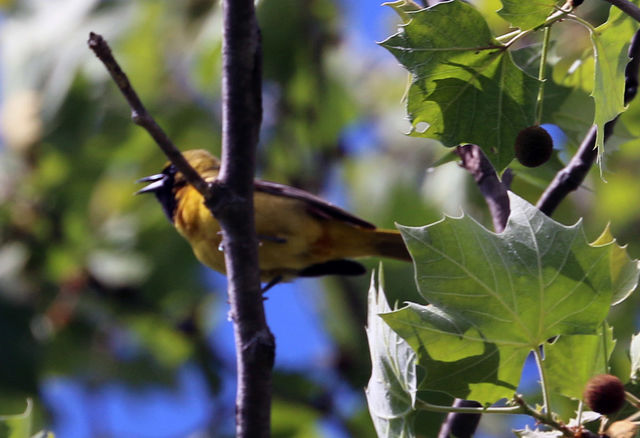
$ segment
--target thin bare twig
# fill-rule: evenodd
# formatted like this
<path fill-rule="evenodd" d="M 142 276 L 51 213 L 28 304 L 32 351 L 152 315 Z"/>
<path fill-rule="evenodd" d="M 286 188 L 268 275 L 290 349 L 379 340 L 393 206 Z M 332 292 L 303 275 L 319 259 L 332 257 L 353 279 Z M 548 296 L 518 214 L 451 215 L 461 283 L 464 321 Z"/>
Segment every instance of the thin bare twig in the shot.
<path fill-rule="evenodd" d="M 224 10 L 223 60 L 223 140 L 222 163 L 219 179 L 212 183 L 206 183 L 189 164 L 164 132 L 146 110 L 126 76 L 114 58 L 106 41 L 100 35 L 90 33 L 89 46 L 104 64 L 132 109 L 132 118 L 135 123 L 145 128 L 169 159 L 185 177 L 205 198 L 205 204 L 220 222 L 225 246 L 225 261 L 229 284 L 229 296 L 236 340 L 238 375 L 238 389 L 236 401 L 236 437 L 269 437 L 270 425 L 271 376 L 275 351 L 275 341 L 266 323 L 259 277 L 253 206 L 253 183 L 255 156 L 262 111 L 261 102 L 261 60 L 260 41 L 253 0 L 226 0 Z"/>
<path fill-rule="evenodd" d="M 625 13 L 634 19 L 640 22 L 640 8 L 633 3 L 627 0 L 604 0 L 617 7 Z"/>
<path fill-rule="evenodd" d="M 565 167 L 559 171 L 537 202 L 537 208 L 550 217 L 559 204 L 570 192 L 574 191 L 580 186 L 597 157 L 597 150 L 595 146 L 597 130 L 594 125 L 585 137 L 576 153 Z M 632 38 L 629 50 L 630 60 L 625 69 L 625 80 L 624 101 L 627 105 L 637 94 L 638 82 L 638 74 L 640 62 L 640 30 Z M 604 137 L 605 141 L 611 136 L 618 118 L 617 117 L 605 124 L 604 129 Z"/>
<path fill-rule="evenodd" d="M 88 46 L 102 62 L 125 98 L 131 107 L 132 120 L 148 132 L 168 158 L 193 186 L 204 196 L 207 192 L 208 185 L 183 157 L 181 153 L 162 129 L 149 114 L 136 93 L 129 80 L 113 56 L 111 50 L 106 41 L 101 35 L 90 31 Z"/>

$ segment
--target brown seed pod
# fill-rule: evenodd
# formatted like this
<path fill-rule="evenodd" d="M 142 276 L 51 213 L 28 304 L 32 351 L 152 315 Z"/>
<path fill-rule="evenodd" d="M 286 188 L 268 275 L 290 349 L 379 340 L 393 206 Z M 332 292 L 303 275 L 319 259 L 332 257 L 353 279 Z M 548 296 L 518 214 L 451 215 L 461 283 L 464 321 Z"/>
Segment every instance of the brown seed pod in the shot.
<path fill-rule="evenodd" d="M 528 167 L 537 167 L 549 160 L 551 156 L 553 148 L 553 140 L 547 131 L 543 128 L 537 125 L 533 125 L 523 129 L 517 135 L 514 147 L 516 157 L 521 164 Z"/>
<path fill-rule="evenodd" d="M 592 377 L 587 383 L 583 393 L 583 397 L 590 409 L 604 415 L 609 415 L 618 411 L 623 405 L 625 401 L 625 390 L 623 385 L 618 377 L 608 374 L 603 374 Z"/>

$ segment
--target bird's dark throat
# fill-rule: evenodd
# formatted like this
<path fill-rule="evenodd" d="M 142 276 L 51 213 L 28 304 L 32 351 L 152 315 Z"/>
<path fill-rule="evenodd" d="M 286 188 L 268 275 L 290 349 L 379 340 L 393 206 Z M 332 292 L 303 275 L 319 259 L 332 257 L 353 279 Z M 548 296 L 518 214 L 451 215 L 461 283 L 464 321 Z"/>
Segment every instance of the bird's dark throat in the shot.
<path fill-rule="evenodd" d="M 161 183 L 159 180 L 149 185 L 149 189 L 143 189 L 138 193 L 144 193 L 153 192 L 170 222 L 174 223 L 174 217 L 177 205 L 176 192 L 179 188 L 183 187 L 186 183 L 184 180 L 176 182 L 176 178 L 177 170 L 174 165 L 168 165 L 163 171 L 160 177 L 161 179 Z"/>

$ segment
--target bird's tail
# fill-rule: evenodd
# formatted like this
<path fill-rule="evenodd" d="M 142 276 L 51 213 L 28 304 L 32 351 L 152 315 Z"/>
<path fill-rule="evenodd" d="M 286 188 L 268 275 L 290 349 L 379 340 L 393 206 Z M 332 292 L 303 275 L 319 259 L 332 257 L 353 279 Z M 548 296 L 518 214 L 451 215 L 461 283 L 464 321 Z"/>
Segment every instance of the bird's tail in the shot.
<path fill-rule="evenodd" d="M 413 261 L 406 247 L 403 239 L 399 231 L 395 230 L 376 229 L 371 231 L 373 232 L 372 247 L 373 255 L 387 258 L 391 258 L 404 261 Z"/>

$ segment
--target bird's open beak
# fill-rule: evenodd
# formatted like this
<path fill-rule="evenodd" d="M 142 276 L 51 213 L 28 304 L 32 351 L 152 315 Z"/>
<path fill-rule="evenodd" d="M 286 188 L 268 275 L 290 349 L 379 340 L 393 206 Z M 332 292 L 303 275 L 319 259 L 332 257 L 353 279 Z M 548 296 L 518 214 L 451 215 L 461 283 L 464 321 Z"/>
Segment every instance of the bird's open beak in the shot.
<path fill-rule="evenodd" d="M 135 182 L 137 183 L 149 182 L 151 183 L 136 192 L 135 191 L 135 195 L 146 193 L 151 193 L 156 192 L 164 187 L 168 175 L 162 174 L 157 174 L 145 177 L 140 179 Z"/>

